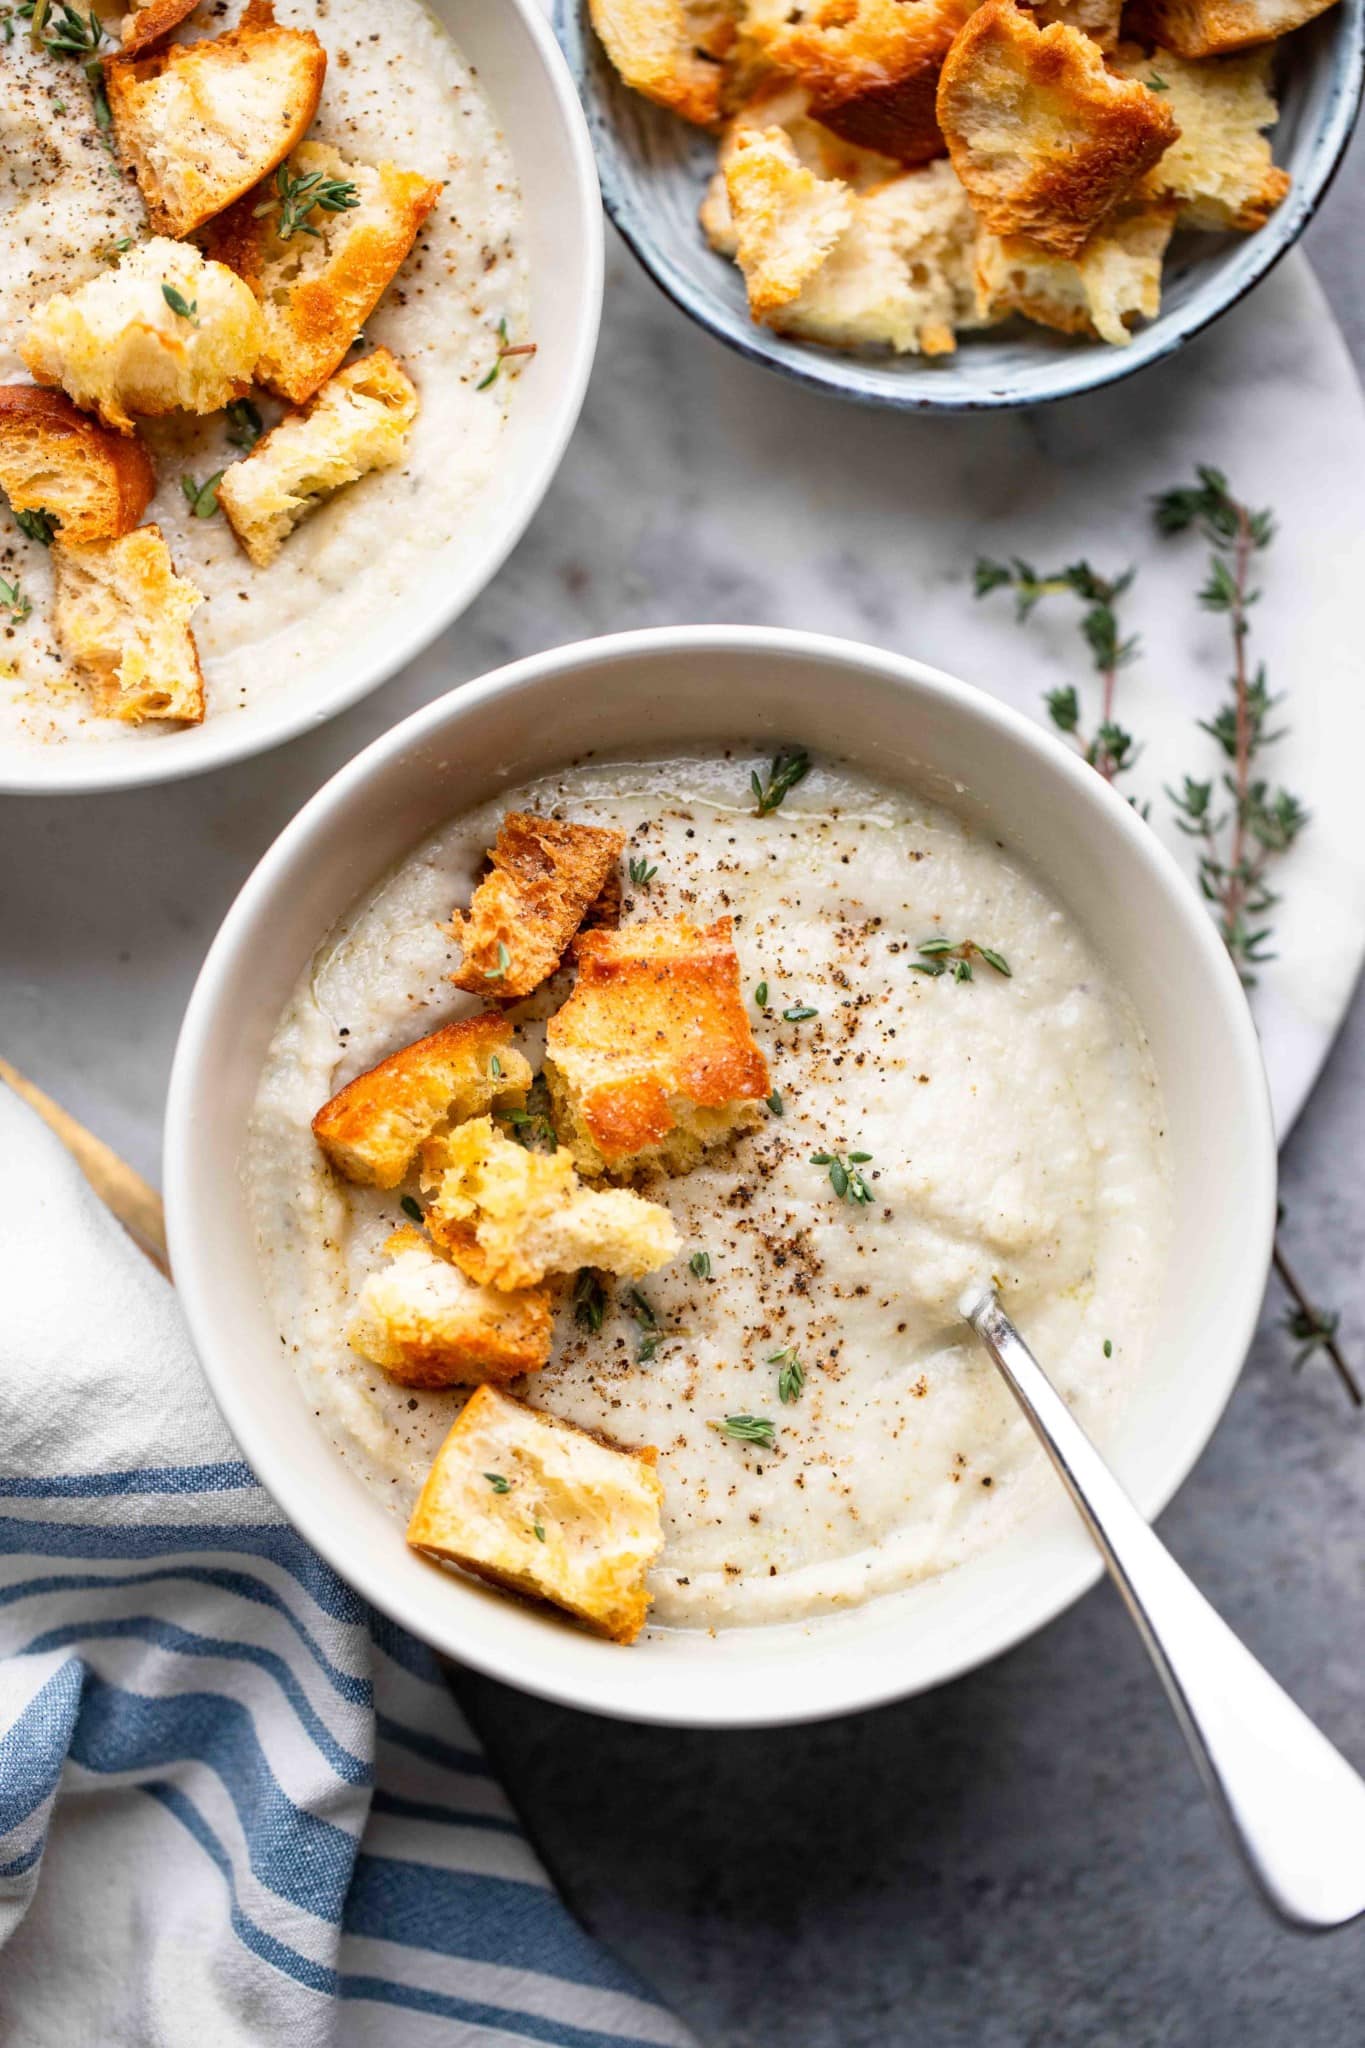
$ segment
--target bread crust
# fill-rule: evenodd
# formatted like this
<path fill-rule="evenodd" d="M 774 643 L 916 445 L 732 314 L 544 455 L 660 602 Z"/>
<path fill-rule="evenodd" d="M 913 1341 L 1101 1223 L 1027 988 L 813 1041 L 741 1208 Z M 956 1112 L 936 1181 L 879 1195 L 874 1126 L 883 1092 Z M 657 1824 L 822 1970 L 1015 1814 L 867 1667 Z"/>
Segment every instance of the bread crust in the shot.
<path fill-rule="evenodd" d="M 153 464 L 141 442 L 99 426 L 59 391 L 30 385 L 0 386 L 0 486 L 16 513 L 43 509 L 56 517 L 63 540 L 79 545 L 118 538 L 136 528 L 157 487 Z"/>
<path fill-rule="evenodd" d="M 1158 93 L 1107 72 L 1098 46 L 1078 31 L 1058 22 L 1041 29 L 1011 0 L 986 0 L 956 38 L 944 64 L 938 88 L 938 113 L 953 164 L 981 221 L 997 236 L 1025 236 L 1058 256 L 1076 257 L 1105 215 L 1134 192 L 1140 180 L 1179 135 L 1178 124 Z"/>
<path fill-rule="evenodd" d="M 126 57 L 141 55 L 169 35 L 194 12 L 200 0 L 145 0 L 145 4 L 130 10 L 121 23 L 121 54 Z"/>
<path fill-rule="evenodd" d="M 589 0 L 592 25 L 617 72 L 631 88 L 696 125 L 710 126 L 720 119 L 725 83 L 722 61 L 735 43 L 737 0 Z"/>
<path fill-rule="evenodd" d="M 625 1645 L 637 1639 L 651 1605 L 646 1573 L 663 1548 L 662 1490 L 655 1468 L 658 1452 L 651 1446 L 628 1451 L 484 1385 L 468 1402 L 439 1451 L 408 1524 L 407 1543 L 436 1560 L 453 1563 L 496 1586 L 551 1603 L 568 1612 L 595 1633 Z"/>
<path fill-rule="evenodd" d="M 269 183 L 252 190 L 213 223 L 205 240 L 209 252 L 248 282 L 263 307 L 267 336 L 255 373 L 257 383 L 293 404 L 303 406 L 336 371 L 409 254 L 420 230 L 444 190 L 443 184 L 385 162 L 375 167 L 350 162 L 328 144 L 303 142 L 289 159 L 290 173 L 301 176 L 319 173 L 355 184 L 362 204 L 337 214 L 317 213 L 309 224 L 318 230 L 305 249 L 298 236 L 280 242 L 277 211 L 267 211 L 274 192 Z"/>
<path fill-rule="evenodd" d="M 105 62 L 105 85 L 120 157 L 136 176 L 154 232 L 178 239 L 188 236 L 270 175 L 301 141 L 318 109 L 327 63 L 325 48 L 312 31 L 278 26 L 270 0 L 253 0 L 237 27 L 212 40 L 170 46 L 146 56 L 120 55 Z M 238 127 L 224 128 L 219 113 L 225 95 L 219 89 L 209 102 L 201 87 L 205 74 L 243 67 L 251 72 L 241 83 L 255 83 L 273 66 L 280 72 L 266 107 L 247 106 Z M 169 181 L 163 164 L 175 166 L 179 182 Z"/>
<path fill-rule="evenodd" d="M 465 956 L 451 978 L 457 987 L 500 1000 L 514 1000 L 529 994 L 557 969 L 573 937 L 610 885 L 626 841 L 623 832 L 515 812 L 504 816 L 489 856 L 491 872 L 477 888 L 467 912 L 454 911 L 450 928 Z"/>
<path fill-rule="evenodd" d="M 751 314 L 756 322 L 769 321 L 798 296 L 829 258 L 854 218 L 854 197 L 842 180 L 822 178 L 802 164 L 783 129 L 744 130 L 726 157 L 725 182 L 736 245 L 735 257 L 745 280 Z"/>
<path fill-rule="evenodd" d="M 752 1122 L 771 1087 L 767 1062 L 754 1040 L 742 992 L 731 918 L 725 916 L 703 929 L 680 918 L 632 924 L 617 932 L 584 932 L 577 942 L 578 978 L 572 996 L 547 1024 L 546 1076 L 554 1102 L 559 1135 L 571 1148 L 580 1171 L 596 1174 L 656 1163 L 676 1171 L 694 1163 L 704 1148 Z"/>
<path fill-rule="evenodd" d="M 979 0 L 822 0 L 814 8 L 790 10 L 777 19 L 758 18 L 749 29 L 756 44 L 776 70 L 799 81 L 809 92 L 811 115 L 845 140 L 914 167 L 946 153 L 936 109 L 937 80 L 950 46 Z"/>
<path fill-rule="evenodd" d="M 62 651 L 90 686 L 97 714 L 135 725 L 157 718 L 199 724 L 205 715 L 204 679 L 189 619 L 203 597 L 192 583 L 178 577 L 160 527 L 150 524 L 116 540 L 78 547 L 58 539 L 51 548 L 55 582 L 54 627 Z"/>
<path fill-rule="evenodd" d="M 1062 258 L 1023 237 L 999 238 L 983 228 L 978 234 L 975 261 L 978 302 L 982 317 L 999 318 L 1013 312 L 1067 335 L 1088 335 L 1118 347 L 1128 344 L 1130 320 L 1155 318 L 1160 309 L 1162 265 L 1179 210 L 1175 202 L 1138 202 L 1116 209 L 1075 258 Z"/>
<path fill-rule="evenodd" d="M 1112 61 L 1121 75 L 1141 79 L 1159 76 L 1182 133 L 1144 180 L 1143 191 L 1155 201 L 1177 200 L 1182 224 L 1203 230 L 1252 232 L 1263 226 L 1291 188 L 1290 174 L 1274 164 L 1269 141 L 1263 131 L 1278 120 L 1278 109 L 1269 89 L 1273 53 L 1265 46 L 1230 56 L 1191 62 L 1160 47 L 1148 55 L 1132 44 L 1120 46 Z"/>
<path fill-rule="evenodd" d="M 1125 32 L 1155 42 L 1189 60 L 1241 51 L 1281 37 L 1327 11 L 1336 0 L 1137 0 L 1125 12 Z"/>
<path fill-rule="evenodd" d="M 446 1124 L 485 1114 L 491 1107 L 522 1106 L 533 1077 L 527 1060 L 511 1046 L 512 1027 L 500 1012 L 493 1011 L 456 1020 L 400 1049 L 347 1084 L 316 1113 L 311 1126 L 315 1139 L 335 1169 L 354 1182 L 385 1188 L 397 1187 L 414 1165 L 420 1146 Z"/>
<path fill-rule="evenodd" d="M 432 1388 L 505 1382 L 542 1368 L 552 1349 L 553 1321 L 549 1292 L 541 1288 L 502 1293 L 479 1285 L 438 1254 L 420 1231 L 406 1226 L 391 1236 L 384 1247 L 388 1263 L 365 1279 L 348 1335 L 352 1348 L 401 1384 Z"/>

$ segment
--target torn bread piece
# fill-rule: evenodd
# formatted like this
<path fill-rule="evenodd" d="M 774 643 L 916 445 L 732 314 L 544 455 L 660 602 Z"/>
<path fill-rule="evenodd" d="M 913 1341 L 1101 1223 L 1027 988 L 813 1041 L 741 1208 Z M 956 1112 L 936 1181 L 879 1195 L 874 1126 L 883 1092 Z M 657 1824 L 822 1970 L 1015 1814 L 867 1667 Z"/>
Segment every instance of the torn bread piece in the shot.
<path fill-rule="evenodd" d="M 269 0 L 252 0 L 238 26 L 215 39 L 174 45 L 148 56 L 118 56 L 107 61 L 104 75 L 115 140 L 121 156 L 137 177 L 154 233 L 180 238 L 192 233 L 269 175 L 303 138 L 318 108 L 328 58 L 314 32 L 278 26 Z"/>
<path fill-rule="evenodd" d="M 1044 26 L 1058 21 L 1083 33 L 1108 53 L 1116 47 L 1119 39 L 1122 14 L 1122 0 L 1041 0 L 1041 4 L 1030 6 L 1029 10 L 1037 22 Z"/>
<path fill-rule="evenodd" d="M 802 164 L 784 130 L 774 128 L 745 130 L 737 139 L 724 173 L 735 238 L 735 258 L 745 280 L 751 314 L 756 322 L 764 322 L 793 301 L 825 263 L 854 219 L 854 195 L 843 181 L 822 178 Z"/>
<path fill-rule="evenodd" d="M 982 229 L 978 235 L 975 264 L 979 309 L 983 318 L 1001 318 L 1013 311 L 1062 333 L 1091 335 L 1118 347 L 1131 340 L 1130 324 L 1137 319 L 1154 319 L 1160 309 L 1162 264 L 1179 208 L 1173 203 L 1158 203 L 1122 210 L 1110 218 L 1074 259 L 1064 259 L 1020 237 L 999 238 Z"/>
<path fill-rule="evenodd" d="M 662 1497 L 654 1447 L 626 1451 L 484 1386 L 471 1397 L 438 1453 L 407 1528 L 408 1545 L 494 1583 L 563 1608 L 593 1631 L 623 1644 L 639 1636 L 650 1604 L 646 1573 L 663 1548 Z"/>
<path fill-rule="evenodd" d="M 503 1293 L 474 1283 L 457 1267 L 439 1255 L 419 1230 L 406 1226 L 389 1237 L 384 1247 L 388 1263 L 365 1278 L 347 1336 L 353 1350 L 403 1384 L 431 1388 L 505 1381 L 542 1368 L 552 1349 L 553 1320 L 548 1291 L 539 1289 Z"/>
<path fill-rule="evenodd" d="M 808 94 L 800 85 L 780 77 L 769 77 L 727 120 L 719 141 L 716 170 L 708 183 L 699 211 L 699 220 L 709 245 L 718 252 L 733 259 L 738 245 L 726 185 L 726 172 L 747 132 L 777 127 L 782 130 L 800 162 L 821 179 L 839 179 L 859 193 L 899 176 L 902 166 L 893 159 L 849 143 L 810 116 Z"/>
<path fill-rule="evenodd" d="M 818 0 L 815 6 L 764 11 L 750 17 L 748 33 L 769 63 L 807 88 L 813 117 L 850 142 L 912 167 L 944 155 L 945 146 L 936 110 L 938 76 L 954 38 L 975 9 L 979 0 Z"/>
<path fill-rule="evenodd" d="M 724 84 L 723 61 L 735 41 L 737 0 L 589 0 L 592 25 L 618 75 L 635 91 L 697 125 L 710 125 L 720 117 Z"/>
<path fill-rule="evenodd" d="M 404 459 L 409 433 L 419 409 L 418 395 L 408 376 L 387 349 L 378 349 L 332 377 L 305 412 L 289 415 L 259 441 L 248 457 L 228 468 L 219 487 L 219 501 L 247 555 L 258 567 L 269 567 L 294 529 L 336 493 L 378 469 L 396 466 Z"/>
<path fill-rule="evenodd" d="M 632 924 L 616 932 L 584 932 L 577 942 L 578 977 L 572 996 L 548 1023 L 545 1073 L 555 1111 L 556 1127 L 580 1171 L 593 1176 L 658 1167 L 677 1174 L 696 1164 L 706 1149 L 759 1122 L 771 1085 L 766 1061 L 753 1038 L 728 916 L 701 930 L 682 918 Z"/>
<path fill-rule="evenodd" d="M 1157 49 L 1148 56 L 1134 45 L 1124 45 L 1113 62 L 1121 75 L 1146 83 L 1159 78 L 1181 134 L 1148 175 L 1142 189 L 1154 199 L 1179 201 L 1179 224 L 1199 229 L 1253 231 L 1262 227 L 1290 189 L 1291 177 L 1273 162 L 1270 142 L 1262 131 L 1276 124 L 1279 109 L 1268 87 L 1274 55 L 1268 48 L 1189 64 L 1173 52 Z"/>
<path fill-rule="evenodd" d="M 77 405 L 97 413 L 105 424 L 131 435 L 134 414 L 150 416 L 179 411 L 214 413 L 248 391 L 264 332 L 261 312 L 249 288 L 227 267 L 207 260 L 192 246 L 157 237 L 128 251 L 114 268 L 69 293 L 58 293 L 40 305 L 20 346 L 24 362 L 39 384 L 60 386 Z"/>
<path fill-rule="evenodd" d="M 1280 38 L 1327 11 L 1336 0 L 1137 0 L 1126 11 L 1125 30 L 1192 60 L 1234 52 Z"/>
<path fill-rule="evenodd" d="M 500 1107 L 523 1106 L 533 1077 L 528 1061 L 511 1044 L 511 1025 L 499 1012 L 489 1012 L 453 1022 L 403 1048 L 351 1081 L 318 1111 L 312 1122 L 313 1135 L 333 1166 L 349 1180 L 386 1189 L 397 1188 L 414 1164 L 420 1146 L 439 1130 Z"/>
<path fill-rule="evenodd" d="M 204 598 L 192 582 L 178 577 L 160 528 L 150 524 L 116 540 L 75 547 L 58 538 L 51 549 L 55 583 L 54 626 L 61 652 L 91 686 L 97 714 L 136 725 L 155 718 L 197 724 L 205 715 L 204 684 L 190 618 Z"/>
<path fill-rule="evenodd" d="M 583 1189 L 568 1152 L 533 1152 L 502 1133 L 489 1117 L 479 1117 L 429 1141 L 422 1150 L 422 1187 L 430 1198 L 425 1222 L 438 1244 L 473 1280 L 504 1290 L 536 1285 L 552 1274 L 575 1272 L 586 1266 L 637 1280 L 671 1262 L 681 1242 L 668 1210 L 625 1189 Z"/>
<path fill-rule="evenodd" d="M 938 111 L 953 164 L 983 225 L 997 235 L 1024 235 L 1059 256 L 1076 256 L 1104 216 L 1123 200 L 1179 134 L 1178 124 L 1160 94 L 1108 72 L 1098 46 L 1081 32 L 1057 22 L 1042 29 L 1011 0 L 986 0 L 954 41 L 939 78 Z"/>
<path fill-rule="evenodd" d="M 63 540 L 76 546 L 120 537 L 137 526 L 155 490 L 155 471 L 142 443 L 99 426 L 59 391 L 28 385 L 0 385 L 0 486 L 15 513 L 44 511 L 55 517 Z"/>
<path fill-rule="evenodd" d="M 266 335 L 254 381 L 295 405 L 305 404 L 342 362 L 408 255 L 420 229 L 444 189 L 442 184 L 384 161 L 376 166 L 350 160 L 327 144 L 310 140 L 299 145 L 271 182 L 250 192 L 210 227 L 208 251 L 243 277 L 261 302 Z M 318 204 L 297 229 L 284 212 L 283 185 L 316 179 L 312 191 L 332 193 L 335 204 Z"/>
<path fill-rule="evenodd" d="M 134 0 L 119 24 L 121 54 L 126 57 L 140 55 L 165 38 L 193 13 L 200 0 Z"/>
<path fill-rule="evenodd" d="M 556 970 L 569 944 L 613 878 L 625 841 L 622 832 L 513 812 L 504 817 L 489 856 L 492 870 L 476 889 L 468 913 L 454 912 L 450 931 L 463 948 L 463 962 L 451 978 L 458 987 L 503 1001 L 527 996 Z"/>
<path fill-rule="evenodd" d="M 873 346 L 933 357 L 954 352 L 958 331 L 988 324 L 978 308 L 974 277 L 976 220 L 966 195 L 950 164 L 941 160 L 904 173 L 875 190 L 855 197 L 852 223 L 829 256 L 796 297 L 769 317 L 774 330 L 843 350 Z"/>

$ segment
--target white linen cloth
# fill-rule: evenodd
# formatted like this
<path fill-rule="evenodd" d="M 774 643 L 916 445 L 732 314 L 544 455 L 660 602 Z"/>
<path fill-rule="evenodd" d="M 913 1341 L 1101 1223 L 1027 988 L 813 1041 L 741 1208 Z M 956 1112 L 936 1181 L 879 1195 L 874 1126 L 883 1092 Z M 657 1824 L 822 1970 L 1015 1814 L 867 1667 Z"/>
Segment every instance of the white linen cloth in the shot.
<path fill-rule="evenodd" d="M 0 1944 L 0 2041 L 8 2048 L 500 2048 L 685 2048 L 689 2036 L 572 1919 L 539 1864 L 428 1651 L 368 1609 L 291 1530 L 242 1462 L 201 1377 L 171 1288 L 136 1250 L 43 1125 L 0 1085 Z"/>

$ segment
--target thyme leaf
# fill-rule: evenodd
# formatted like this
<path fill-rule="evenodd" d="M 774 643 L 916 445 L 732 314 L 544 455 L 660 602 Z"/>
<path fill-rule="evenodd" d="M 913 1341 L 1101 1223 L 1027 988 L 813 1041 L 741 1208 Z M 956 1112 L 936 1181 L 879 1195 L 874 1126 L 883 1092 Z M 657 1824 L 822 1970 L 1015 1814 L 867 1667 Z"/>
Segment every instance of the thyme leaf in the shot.
<path fill-rule="evenodd" d="M 359 207 L 362 201 L 355 182 L 334 178 L 322 172 L 293 174 L 285 162 L 277 169 L 274 195 L 254 208 L 254 217 L 261 218 L 278 210 L 277 233 L 280 240 L 287 242 L 300 232 L 321 239 L 321 230 L 310 222 L 309 217 L 315 210 L 336 214 Z"/>
<path fill-rule="evenodd" d="M 1012 970 L 1004 956 L 996 949 L 982 945 L 973 940 L 955 942 L 943 937 L 932 937 L 916 946 L 921 958 L 911 963 L 912 970 L 934 978 L 950 972 L 957 981 L 973 980 L 973 960 L 978 959 L 1004 978 L 1012 978 Z"/>
<path fill-rule="evenodd" d="M 30 616 L 32 609 L 31 602 L 23 592 L 17 579 L 12 582 L 0 577 L 0 613 L 6 613 L 13 624 L 21 623 Z"/>
<path fill-rule="evenodd" d="M 162 283 L 162 296 L 166 303 L 177 316 L 186 319 L 194 326 L 198 327 L 197 301 L 187 301 L 183 294 L 174 286 L 168 283 Z"/>
<path fill-rule="evenodd" d="M 790 1405 L 799 1400 L 805 1384 L 805 1371 L 795 1347 L 787 1347 L 769 1356 L 767 1363 L 779 1366 L 778 1387 L 779 1399 L 785 1405 Z"/>
<path fill-rule="evenodd" d="M 658 865 L 651 865 L 644 856 L 630 858 L 628 870 L 632 883 L 639 887 L 647 888 L 658 873 Z"/>
<path fill-rule="evenodd" d="M 406 1194 L 401 1197 L 400 1206 L 402 1212 L 414 1222 L 420 1225 L 424 1222 L 424 1215 L 421 1207 L 417 1200 L 410 1194 Z"/>
<path fill-rule="evenodd" d="M 593 1269 L 585 1267 L 578 1272 L 574 1283 L 573 1296 L 574 1321 L 581 1327 L 595 1333 L 601 1332 L 607 1304 L 606 1290 L 600 1277 Z"/>
<path fill-rule="evenodd" d="M 488 1482 L 494 1493 L 498 1495 L 505 1495 L 511 1491 L 511 1483 L 502 1473 L 486 1472 L 482 1475 Z"/>
<path fill-rule="evenodd" d="M 693 1275 L 700 1279 L 710 1278 L 712 1269 L 710 1255 L 705 1251 L 698 1251 L 692 1255 L 689 1261 L 689 1266 Z"/>
<path fill-rule="evenodd" d="M 748 1415 L 733 1415 L 718 1419 L 710 1419 L 708 1426 L 736 1441 L 751 1444 L 763 1449 L 773 1449 L 776 1439 L 776 1427 L 770 1419 Z"/>
<path fill-rule="evenodd" d="M 863 1165 L 871 1162 L 872 1155 L 864 1151 L 851 1151 L 845 1154 L 834 1152 L 820 1152 L 811 1156 L 811 1163 L 827 1168 L 829 1181 L 839 1199 L 846 1199 L 857 1205 L 870 1204 L 874 1198 L 865 1178 L 858 1169 Z"/>
<path fill-rule="evenodd" d="M 55 515 L 43 509 L 37 508 L 14 513 L 14 517 L 19 530 L 28 538 L 45 547 L 50 547 L 57 532 L 58 522 Z"/>
<path fill-rule="evenodd" d="M 254 448 L 261 438 L 264 430 L 262 417 L 256 405 L 250 399 L 240 398 L 230 401 L 226 408 L 229 442 L 233 445 L 248 451 Z"/>
<path fill-rule="evenodd" d="M 804 748 L 783 748 L 775 754 L 766 781 L 755 770 L 751 775 L 751 790 L 755 799 L 757 816 L 762 817 L 769 815 L 780 807 L 789 793 L 809 774 L 812 764 L 810 754 Z"/>
<path fill-rule="evenodd" d="M 183 491 L 193 516 L 199 519 L 211 519 L 219 510 L 218 490 L 226 470 L 221 470 L 205 480 L 202 485 L 189 475 L 181 478 Z"/>

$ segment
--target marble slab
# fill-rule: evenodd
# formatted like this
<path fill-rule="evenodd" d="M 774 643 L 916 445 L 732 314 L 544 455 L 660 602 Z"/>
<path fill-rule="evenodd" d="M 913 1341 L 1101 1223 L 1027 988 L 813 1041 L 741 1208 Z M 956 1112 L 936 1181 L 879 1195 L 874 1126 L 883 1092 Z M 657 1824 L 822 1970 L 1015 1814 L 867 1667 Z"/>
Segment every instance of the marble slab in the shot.
<path fill-rule="evenodd" d="M 1285 869 L 1280 956 L 1256 994 L 1281 1131 L 1289 1127 L 1325 1055 L 1355 979 L 1365 933 L 1365 838 L 1358 821 L 1356 591 L 1365 584 L 1365 411 L 1349 360 L 1306 264 L 1293 258 L 1247 303 L 1170 364 L 1098 398 L 1017 416 L 922 420 L 866 411 L 794 387 L 729 354 L 679 315 L 617 245 L 611 255 L 602 348 L 581 427 L 538 519 L 495 586 L 433 649 L 371 700 L 272 755 L 183 785 L 87 800 L 13 799 L 0 808 L 0 1046 L 146 1172 L 156 1173 L 160 1116 L 175 1031 L 195 973 L 230 898 L 278 830 L 328 774 L 407 710 L 503 661 L 582 637 L 653 623 L 732 621 L 810 627 L 890 647 L 949 669 L 1041 716 L 1043 692 L 1084 672 L 1074 617 L 1057 610 L 1020 633 L 1004 600 L 974 602 L 970 575 L 976 554 L 1024 552 L 1043 566 L 1086 554 L 1101 571 L 1137 563 L 1131 611 L 1145 657 L 1123 677 L 1120 714 L 1147 745 L 1133 787 L 1152 800 L 1155 827 L 1171 836 L 1161 785 L 1188 767 L 1208 773 L 1213 753 L 1193 724 L 1217 703 L 1227 652 L 1217 623 L 1195 607 L 1201 550 L 1154 538 L 1146 501 L 1201 460 L 1219 464 L 1253 502 L 1273 504 L 1281 523 L 1257 620 L 1257 645 L 1292 704 L 1276 767 L 1313 808 L 1314 823 Z"/>

